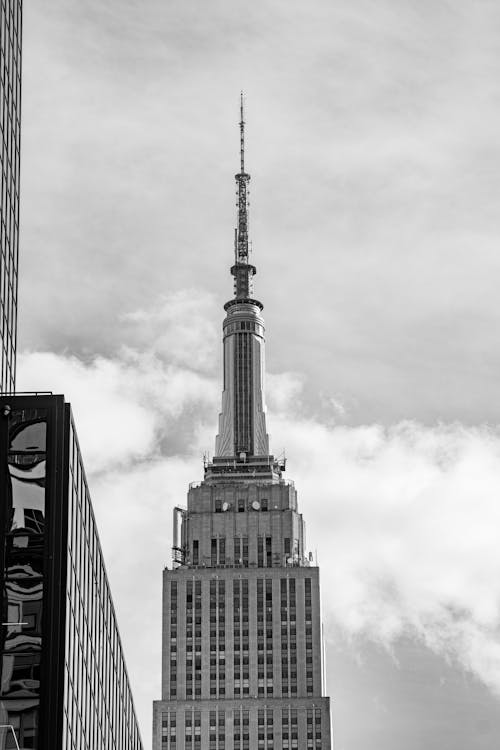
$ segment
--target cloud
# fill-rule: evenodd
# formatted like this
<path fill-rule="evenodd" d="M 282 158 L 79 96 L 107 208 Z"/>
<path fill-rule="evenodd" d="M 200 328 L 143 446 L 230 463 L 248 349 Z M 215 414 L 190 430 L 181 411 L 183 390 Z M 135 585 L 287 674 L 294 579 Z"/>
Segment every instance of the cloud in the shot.
<path fill-rule="evenodd" d="M 272 413 L 287 413 L 296 412 L 300 405 L 303 387 L 303 378 L 297 373 L 266 373 L 266 402 Z"/>
<path fill-rule="evenodd" d="M 364 636 L 389 646 L 396 639 L 409 633 L 478 676 L 500 696 L 500 586 L 497 575 L 500 565 L 500 546 L 497 539 L 500 520 L 500 430 L 485 427 L 467 428 L 459 424 L 427 427 L 407 421 L 385 428 L 375 425 L 354 428 L 325 426 L 319 423 L 281 417 L 273 421 L 273 433 L 286 441 L 287 451 L 299 490 L 300 506 L 307 519 L 311 544 L 318 549 L 328 618 L 353 636 Z"/>
<path fill-rule="evenodd" d="M 84 457 L 91 473 L 114 470 L 118 466 L 149 460 L 159 455 L 166 439 L 169 443 L 169 453 L 173 455 L 190 450 L 201 450 L 196 436 L 201 420 L 216 412 L 217 394 L 216 382 L 194 372 L 170 364 L 166 365 L 153 352 L 142 353 L 126 348 L 115 358 L 97 357 L 86 363 L 73 356 L 60 355 L 49 352 L 26 352 L 20 355 L 18 369 L 18 386 L 22 391 L 47 390 L 64 394 L 74 411 Z"/>
<path fill-rule="evenodd" d="M 319 552 L 327 619 L 354 637 L 360 636 L 388 645 L 410 632 L 438 653 L 455 660 L 500 694 L 500 601 L 498 529 L 500 525 L 500 431 L 486 426 L 471 428 L 456 424 L 429 427 L 405 421 L 387 428 L 377 425 L 346 427 L 303 417 L 300 376 L 287 373 L 271 376 L 269 425 L 275 452 L 284 445 L 299 492 L 300 508 L 307 520 L 311 547 Z M 144 582 L 145 568 L 137 570 L 135 559 L 150 560 L 149 575 L 155 576 L 169 557 L 172 506 L 183 503 L 189 481 L 201 478 L 201 451 L 212 444 L 219 396 L 217 380 L 166 362 L 153 354 L 124 350 L 118 359 L 97 358 L 87 363 L 53 353 L 26 353 L 20 359 L 20 380 L 25 384 L 64 389 L 73 404 L 112 577 L 119 581 L 123 543 L 136 550 L 127 563 L 127 586 L 116 584 L 121 606 L 132 618 L 128 587 L 134 582 L 155 599 L 160 593 Z M 142 313 L 133 319 L 145 321 L 149 314 Z M 178 318 L 184 325 L 181 305 Z"/>
<path fill-rule="evenodd" d="M 180 290 L 164 296 L 154 308 L 142 309 L 122 315 L 122 319 L 129 324 L 128 337 L 143 348 L 150 349 L 169 362 L 204 372 L 213 372 L 219 361 L 217 354 L 220 348 L 220 339 L 212 323 L 217 314 L 217 306 L 214 296 L 198 289 L 194 288 L 187 290 Z"/>

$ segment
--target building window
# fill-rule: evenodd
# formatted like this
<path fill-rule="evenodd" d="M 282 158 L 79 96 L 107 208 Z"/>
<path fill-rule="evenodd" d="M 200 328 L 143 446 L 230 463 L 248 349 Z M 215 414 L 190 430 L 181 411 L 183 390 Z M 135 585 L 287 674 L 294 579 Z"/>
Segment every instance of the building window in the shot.
<path fill-rule="evenodd" d="M 213 538 L 212 537 L 211 544 L 211 566 L 214 567 L 217 565 L 217 539 Z"/>

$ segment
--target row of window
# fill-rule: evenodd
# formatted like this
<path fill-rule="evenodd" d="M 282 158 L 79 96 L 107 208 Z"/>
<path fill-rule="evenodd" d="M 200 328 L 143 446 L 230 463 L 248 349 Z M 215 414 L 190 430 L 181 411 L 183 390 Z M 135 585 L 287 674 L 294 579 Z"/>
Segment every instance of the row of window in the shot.
<path fill-rule="evenodd" d="M 253 320 L 241 320 L 239 321 L 234 321 L 226 324 L 223 330 L 227 333 L 232 333 L 238 331 L 250 331 L 259 332 L 263 331 L 263 327 L 261 323 Z"/>
<path fill-rule="evenodd" d="M 250 747 L 251 724 L 249 709 L 238 708 L 228 712 L 221 710 L 211 710 L 206 712 L 190 709 L 182 711 L 164 711 L 161 715 L 161 742 L 162 750 L 176 750 L 181 741 L 180 732 L 186 748 L 194 746 L 211 750 L 222 750 L 226 745 L 227 718 L 232 718 L 233 728 L 232 738 L 234 750 L 245 750 Z M 275 714 L 279 717 L 280 711 L 269 707 L 257 710 L 255 731 L 258 748 L 275 748 L 275 734 L 278 730 L 275 721 Z M 305 735 L 307 748 L 321 748 L 322 736 L 322 713 L 320 708 L 314 707 L 300 712 L 302 731 Z M 281 709 L 281 724 L 280 731 L 283 748 L 297 748 L 299 737 L 299 710 L 286 707 Z M 178 724 L 177 713 L 179 713 L 180 724 Z"/>
<path fill-rule="evenodd" d="M 236 508 L 237 512 L 244 512 L 252 508 L 253 510 L 258 509 L 250 501 L 245 498 L 238 498 L 236 502 Z M 223 507 L 224 503 L 222 498 L 216 498 L 214 502 L 214 512 L 218 513 L 223 512 L 224 508 Z M 266 498 L 262 498 L 258 501 L 259 509 L 264 512 L 267 512 L 269 508 L 269 500 Z"/>
<path fill-rule="evenodd" d="M 247 567 L 251 564 L 260 567 L 281 567 L 292 555 L 294 560 L 298 556 L 299 543 L 298 539 L 293 539 L 293 549 L 291 544 L 292 540 L 288 538 L 284 538 L 282 555 L 278 552 L 273 552 L 272 536 L 258 535 L 257 540 L 257 557 L 256 562 L 249 559 L 249 540 L 247 536 L 235 536 L 232 540 L 232 550 L 227 544 L 227 538 L 223 536 L 211 538 L 210 558 L 200 556 L 200 543 L 199 539 L 193 539 L 191 550 L 191 565 L 196 566 L 203 565 L 207 567 Z"/>

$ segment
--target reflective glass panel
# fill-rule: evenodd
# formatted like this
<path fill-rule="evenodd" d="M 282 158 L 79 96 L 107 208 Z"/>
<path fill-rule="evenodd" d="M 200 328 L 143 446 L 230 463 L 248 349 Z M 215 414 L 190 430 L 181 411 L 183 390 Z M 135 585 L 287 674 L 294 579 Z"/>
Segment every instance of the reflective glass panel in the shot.
<path fill-rule="evenodd" d="M 46 441 L 47 427 L 45 410 L 30 409 L 12 412 L 9 421 L 9 446 L 5 492 L 2 498 L 6 523 L 4 554 L 5 560 L 2 623 L 2 651 L 0 659 L 0 724 L 10 725 L 14 728 L 20 747 L 37 749 L 38 745 L 38 721 L 40 686 L 40 666 L 42 651 L 43 558 L 45 529 Z M 12 731 L 0 733 L 0 750 L 17 747 Z"/>

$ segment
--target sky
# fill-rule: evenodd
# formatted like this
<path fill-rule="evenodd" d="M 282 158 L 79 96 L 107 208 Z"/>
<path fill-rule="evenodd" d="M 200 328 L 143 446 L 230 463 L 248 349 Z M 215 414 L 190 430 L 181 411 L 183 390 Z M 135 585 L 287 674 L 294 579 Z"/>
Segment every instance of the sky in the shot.
<path fill-rule="evenodd" d="M 246 97 L 247 167 L 251 175 L 250 235 L 257 272 L 254 291 L 266 308 L 268 426 L 275 455 L 285 450 L 308 528 L 308 543 L 321 565 L 327 661 L 327 685 L 332 704 L 335 750 L 471 750 L 497 750 L 500 727 L 500 519 L 499 278 L 500 194 L 500 8 L 495 0 L 335 0 L 242 2 L 238 0 L 142 0 L 30 0 L 24 8 L 18 389 L 63 392 L 73 406 L 144 741 L 150 748 L 152 700 L 160 697 L 161 571 L 170 561 L 172 506 L 184 503 L 189 482 L 202 479 L 202 453 L 213 450 L 221 388 L 221 329 L 224 302 L 230 298 L 235 207 L 234 174 L 238 169 L 238 110 L 240 89 Z"/>

